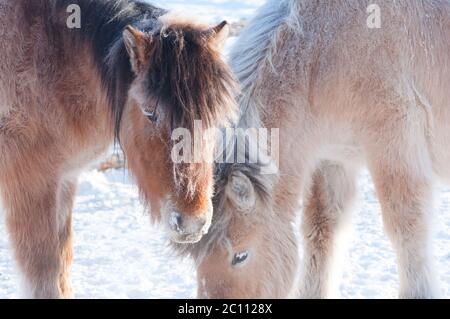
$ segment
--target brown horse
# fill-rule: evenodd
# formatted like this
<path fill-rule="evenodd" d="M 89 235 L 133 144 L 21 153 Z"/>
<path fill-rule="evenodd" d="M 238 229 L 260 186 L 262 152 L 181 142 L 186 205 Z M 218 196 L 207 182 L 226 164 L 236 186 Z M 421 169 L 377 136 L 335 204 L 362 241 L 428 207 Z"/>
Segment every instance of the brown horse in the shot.
<path fill-rule="evenodd" d="M 213 165 L 208 162 L 192 164 L 171 162 L 172 129 L 180 127 L 192 130 L 195 120 L 201 120 L 205 128 L 225 125 L 235 114 L 235 81 L 219 51 L 227 30 L 226 23 L 210 28 L 175 17 L 163 10 L 141 2 L 124 0 L 0 0 L 0 195 L 6 210 L 6 220 L 17 262 L 24 276 L 28 295 L 35 297 L 66 297 L 72 295 L 68 275 L 72 257 L 71 215 L 79 172 L 102 155 L 116 138 L 124 150 L 129 168 L 135 177 L 144 201 L 150 208 L 155 220 L 163 220 L 173 240 L 182 243 L 197 242 L 208 230 L 212 214 Z M 199 150 L 205 159 L 213 158 L 215 139 L 204 139 Z M 79 28 L 69 24 L 70 15 L 78 11 L 81 21 Z"/>
<path fill-rule="evenodd" d="M 206 252 L 197 258 L 201 296 L 224 297 L 287 297 L 295 278 L 290 270 L 295 267 L 280 254 L 298 253 L 283 246 L 292 235 L 287 227 L 277 229 L 268 225 L 282 219 L 291 220 L 304 198 L 302 233 L 304 245 L 304 262 L 300 284 L 300 298 L 325 298 L 329 296 L 335 251 L 341 226 L 347 222 L 356 190 L 355 178 L 364 165 L 368 167 L 373 178 L 381 205 L 385 227 L 397 254 L 400 278 L 400 296 L 406 298 L 430 298 L 440 295 L 435 283 L 429 244 L 430 231 L 428 226 L 432 196 L 432 185 L 437 177 L 448 181 L 450 177 L 450 150 L 447 145 L 450 138 L 450 2 L 446 0 L 425 1 L 379 0 L 375 7 L 372 1 L 350 0 L 269 0 L 238 40 L 231 56 L 232 66 L 243 86 L 240 104 L 242 117 L 239 126 L 280 128 L 279 177 L 264 193 L 272 193 L 272 205 L 261 205 L 261 200 L 248 200 L 258 184 L 258 170 L 239 169 L 242 182 L 236 183 L 236 172 L 231 168 L 219 177 L 219 185 L 227 184 L 224 189 L 237 189 L 240 200 L 230 201 L 230 192 L 219 192 L 217 216 L 227 215 L 227 222 L 211 228 L 223 235 L 210 244 L 211 232 L 192 253 L 202 249 Z M 254 241 L 254 236 L 266 232 L 266 238 Z M 275 246 L 280 250 L 273 253 L 269 250 Z M 242 214 L 242 208 L 253 214 Z"/>

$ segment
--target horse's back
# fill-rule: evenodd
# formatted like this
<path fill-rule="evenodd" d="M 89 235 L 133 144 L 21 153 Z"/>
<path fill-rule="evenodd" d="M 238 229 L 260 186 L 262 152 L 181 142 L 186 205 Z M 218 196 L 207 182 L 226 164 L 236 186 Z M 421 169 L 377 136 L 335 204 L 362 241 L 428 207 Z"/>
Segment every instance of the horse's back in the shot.
<path fill-rule="evenodd" d="M 355 11 L 353 6 L 344 7 L 341 13 L 329 19 L 336 19 L 332 25 L 338 26 L 333 30 L 328 30 L 327 35 L 318 34 L 323 38 L 316 41 L 322 45 L 321 56 L 316 64 L 317 76 L 316 85 L 326 86 L 335 91 L 335 100 L 342 101 L 352 107 L 363 107 L 366 101 L 369 110 L 373 109 L 370 99 L 377 98 L 374 94 L 379 94 L 381 89 L 392 90 L 398 94 L 415 93 L 427 100 L 431 112 L 449 108 L 450 94 L 450 71 L 450 4 L 450 0 L 422 1 L 397 1 L 384 0 L 378 1 L 381 26 L 370 26 L 370 14 L 366 10 L 366 4 L 352 2 L 360 9 Z M 344 95 L 360 105 L 352 105 L 351 101 L 339 98 Z M 356 93 L 360 97 L 354 99 Z M 322 19 L 328 19 L 325 14 Z M 324 90 L 316 90 L 320 93 Z M 339 85 L 344 85 L 346 89 Z"/>
<path fill-rule="evenodd" d="M 284 67 L 290 62 L 290 66 L 283 76 L 284 87 L 277 88 L 285 96 L 289 96 L 291 86 L 300 87 L 299 94 L 309 93 L 304 103 L 309 103 L 317 127 L 327 127 L 328 131 L 316 133 L 328 144 L 362 145 L 375 136 L 395 134 L 390 128 L 415 127 L 416 141 L 427 141 L 422 145 L 424 152 L 429 151 L 436 173 L 450 178 L 450 150 L 447 146 L 450 135 L 450 24 L 450 0 L 424 1 L 398 1 L 382 0 L 377 2 L 380 9 L 381 24 L 379 28 L 368 23 L 373 12 L 367 12 L 367 2 L 345 0 L 332 2 L 320 1 L 318 7 L 311 2 L 306 2 L 298 14 L 301 40 L 293 36 L 290 43 L 280 45 L 281 50 L 291 51 L 296 49 L 295 63 L 286 58 L 287 54 L 279 54 L 280 60 L 275 57 L 274 64 Z M 306 81 L 299 83 L 299 78 Z"/>
<path fill-rule="evenodd" d="M 429 154 L 435 173 L 450 180 L 450 150 L 447 146 L 450 135 L 450 35 L 450 0 L 424 1 L 400 1 L 394 2 L 386 0 L 378 3 L 381 9 L 381 28 L 372 29 L 365 26 L 359 29 L 355 29 L 353 34 L 359 34 L 354 41 L 346 39 L 350 43 L 349 50 L 360 53 L 357 57 L 349 51 L 345 52 L 349 59 L 342 65 L 341 74 L 355 75 L 348 78 L 349 89 L 345 91 L 348 98 L 360 103 L 355 104 L 349 103 L 348 114 L 357 114 L 361 131 L 374 127 L 376 132 L 371 133 L 380 135 L 397 134 L 388 129 L 392 124 L 398 128 L 404 125 L 415 129 L 412 138 L 416 144 L 423 140 L 422 147 L 424 154 Z M 355 88 L 365 82 L 358 98 L 354 99 Z"/>

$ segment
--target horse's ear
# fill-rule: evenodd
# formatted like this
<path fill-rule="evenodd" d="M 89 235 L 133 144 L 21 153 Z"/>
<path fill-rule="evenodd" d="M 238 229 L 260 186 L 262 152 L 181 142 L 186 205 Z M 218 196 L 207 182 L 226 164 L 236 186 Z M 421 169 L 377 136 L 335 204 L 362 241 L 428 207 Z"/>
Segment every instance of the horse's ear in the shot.
<path fill-rule="evenodd" d="M 226 192 L 227 196 L 231 202 L 235 205 L 238 210 L 242 212 L 248 212 L 252 211 L 255 207 L 256 203 L 256 196 L 254 187 L 252 182 L 246 175 L 238 171 L 233 173 L 231 177 L 230 177 L 226 186 Z"/>
<path fill-rule="evenodd" d="M 230 32 L 230 27 L 227 21 L 223 21 L 223 22 L 216 26 L 211 29 L 210 32 L 211 36 L 213 40 L 216 44 L 220 48 L 224 46 L 227 39 L 228 39 Z"/>
<path fill-rule="evenodd" d="M 147 61 L 149 48 L 151 44 L 151 37 L 143 32 L 131 26 L 127 26 L 123 33 L 123 38 L 126 49 L 129 55 L 131 64 L 134 72 L 136 73 L 140 72 Z"/>

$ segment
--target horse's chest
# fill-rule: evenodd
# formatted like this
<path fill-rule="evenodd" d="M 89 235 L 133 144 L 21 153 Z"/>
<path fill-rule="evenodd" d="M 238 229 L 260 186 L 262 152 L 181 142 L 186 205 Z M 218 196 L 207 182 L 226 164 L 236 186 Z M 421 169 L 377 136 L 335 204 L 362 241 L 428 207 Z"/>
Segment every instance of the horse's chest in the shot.
<path fill-rule="evenodd" d="M 364 158 L 362 150 L 357 144 L 353 143 L 337 143 L 335 144 L 328 144 L 323 146 L 319 156 L 320 160 L 326 160 L 335 162 L 348 164 L 349 163 L 359 164 L 363 164 Z"/>
<path fill-rule="evenodd" d="M 97 145 L 86 148 L 82 150 L 74 150 L 70 156 L 67 162 L 67 169 L 70 171 L 80 171 L 85 169 L 99 162 L 107 152 L 109 148 L 108 143 L 103 145 Z"/>

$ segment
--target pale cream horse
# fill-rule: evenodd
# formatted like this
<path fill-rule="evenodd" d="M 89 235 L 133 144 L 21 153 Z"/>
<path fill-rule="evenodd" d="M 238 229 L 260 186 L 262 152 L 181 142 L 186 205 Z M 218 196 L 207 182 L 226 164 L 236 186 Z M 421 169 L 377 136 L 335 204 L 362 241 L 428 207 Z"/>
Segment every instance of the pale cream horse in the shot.
<path fill-rule="evenodd" d="M 270 225 L 281 220 L 293 220 L 301 198 L 305 198 L 301 233 L 304 239 L 304 265 L 300 282 L 300 298 L 328 298 L 337 236 L 349 213 L 356 189 L 355 180 L 364 165 L 370 169 L 381 204 L 385 227 L 397 254 L 400 278 L 400 296 L 404 298 L 430 298 L 440 296 L 435 284 L 430 247 L 429 219 L 432 208 L 432 186 L 436 178 L 450 178 L 450 80 L 450 4 L 448 0 L 424 1 L 397 1 L 379 0 L 376 7 L 370 1 L 352 0 L 272 0 L 266 4 L 240 37 L 232 53 L 232 65 L 244 87 L 241 102 L 241 127 L 280 128 L 280 177 L 258 175 L 246 165 L 233 165 L 219 175 L 219 185 L 223 185 L 216 201 L 217 212 L 212 231 L 193 251 L 199 265 L 199 291 L 201 297 L 287 297 L 295 288 L 295 256 L 287 262 L 286 254 L 295 254 L 295 245 L 291 241 L 293 229 L 285 226 L 275 231 Z M 266 193 L 272 193 L 273 205 L 260 205 Z M 264 185 L 264 192 L 256 191 Z M 222 234 L 214 238 L 213 232 Z"/>

